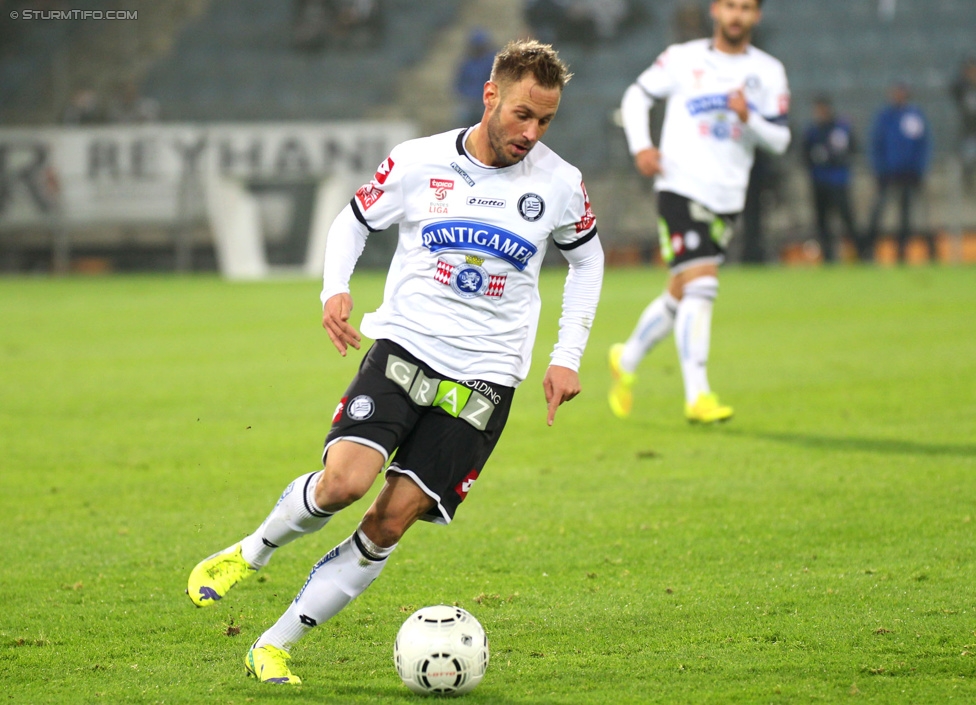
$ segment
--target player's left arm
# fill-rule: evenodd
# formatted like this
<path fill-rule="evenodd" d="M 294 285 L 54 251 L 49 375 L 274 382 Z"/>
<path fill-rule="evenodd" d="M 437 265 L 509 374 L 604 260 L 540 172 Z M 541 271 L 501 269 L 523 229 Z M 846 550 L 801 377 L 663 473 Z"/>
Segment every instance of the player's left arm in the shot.
<path fill-rule="evenodd" d="M 596 311 L 603 279 L 604 255 L 597 231 L 596 224 L 583 183 L 567 208 L 567 224 L 553 232 L 553 241 L 570 266 L 564 286 L 562 312 L 559 322 L 558 339 L 550 358 L 550 365 L 543 380 L 548 410 L 547 422 L 551 427 L 559 405 L 574 398 L 580 391 L 578 370 Z"/>
<path fill-rule="evenodd" d="M 742 90 L 733 91 L 729 98 L 729 108 L 735 112 L 748 131 L 752 133 L 757 145 L 764 150 L 779 154 L 785 153 L 791 141 L 791 134 L 788 124 L 790 94 L 784 69 L 780 66 L 773 80 L 763 91 L 757 107 L 750 106 Z"/>

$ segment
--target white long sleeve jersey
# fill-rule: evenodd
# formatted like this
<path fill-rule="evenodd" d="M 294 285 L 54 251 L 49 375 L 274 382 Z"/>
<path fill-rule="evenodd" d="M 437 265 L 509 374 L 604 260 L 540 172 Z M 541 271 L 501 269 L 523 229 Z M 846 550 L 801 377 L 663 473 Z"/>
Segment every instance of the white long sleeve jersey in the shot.
<path fill-rule="evenodd" d="M 668 47 L 625 93 L 622 103 L 622 117 L 630 151 L 634 154 L 652 146 L 649 130 L 648 110 L 656 100 L 668 99 L 660 145 L 662 174 L 656 177 L 655 189 L 679 194 L 701 203 L 717 213 L 736 213 L 742 210 L 756 147 L 783 154 L 789 145 L 790 133 L 786 125 L 790 96 L 785 70 L 781 62 L 770 55 L 751 46 L 742 54 L 727 54 L 714 49 L 711 39 L 700 39 Z M 735 89 L 743 89 L 749 108 L 749 120 L 744 124 L 728 106 L 728 94 Z"/>
<path fill-rule="evenodd" d="M 471 157 L 463 145 L 467 130 L 453 131 L 405 142 L 395 147 L 369 183 L 361 187 L 330 229 L 326 251 L 322 301 L 349 289 L 349 279 L 369 233 L 399 224 L 399 235 L 380 308 L 364 316 L 361 329 L 366 336 L 393 340 L 444 374 L 459 379 L 481 379 L 514 387 L 528 375 L 541 306 L 537 280 L 550 236 L 569 262 L 558 338 L 550 361 L 577 371 L 598 301 L 603 271 L 603 255 L 594 218 L 580 172 L 539 142 L 519 164 L 501 168 L 488 167 Z"/>

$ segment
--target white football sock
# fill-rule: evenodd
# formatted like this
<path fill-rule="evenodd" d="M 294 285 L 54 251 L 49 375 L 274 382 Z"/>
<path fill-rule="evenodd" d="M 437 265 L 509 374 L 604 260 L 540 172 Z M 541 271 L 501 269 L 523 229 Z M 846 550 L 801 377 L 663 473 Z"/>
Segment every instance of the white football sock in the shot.
<path fill-rule="evenodd" d="M 710 344 L 710 334 L 713 304 L 718 292 L 718 281 L 716 277 L 706 276 L 694 279 L 684 286 L 683 296 L 678 306 L 675 327 L 675 340 L 679 356 L 685 388 L 686 403 L 692 404 L 700 394 L 710 392 L 707 374 L 707 366 Z"/>
<path fill-rule="evenodd" d="M 259 569 L 265 566 L 276 549 L 289 543 L 303 535 L 317 531 L 324 527 L 333 515 L 322 510 L 314 502 L 314 495 L 316 483 L 322 470 L 299 477 L 285 489 L 274 508 L 257 530 L 242 541 L 242 555 L 246 562 L 254 568 Z"/>
<path fill-rule="evenodd" d="M 271 645 L 287 651 L 309 631 L 337 614 L 350 602 L 359 595 L 379 576 L 396 544 L 390 547 L 379 547 L 367 538 L 360 528 L 355 533 L 324 556 L 313 568 L 305 584 L 293 602 L 279 620 L 256 641 L 257 646 Z"/>
<path fill-rule="evenodd" d="M 635 371 L 643 357 L 673 330 L 676 313 L 679 303 L 669 292 L 665 291 L 648 305 L 641 315 L 635 329 L 626 343 L 620 361 L 623 371 L 631 373 Z"/>

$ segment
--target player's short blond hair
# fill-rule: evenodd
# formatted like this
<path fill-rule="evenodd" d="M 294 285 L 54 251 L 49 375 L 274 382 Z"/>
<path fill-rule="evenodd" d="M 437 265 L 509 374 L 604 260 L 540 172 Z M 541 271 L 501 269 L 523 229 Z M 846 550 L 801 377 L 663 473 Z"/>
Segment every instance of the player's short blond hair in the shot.
<path fill-rule="evenodd" d="M 512 40 L 496 54 L 491 73 L 490 80 L 495 83 L 510 82 L 517 82 L 530 73 L 543 88 L 557 88 L 562 89 L 572 76 L 567 66 L 559 57 L 557 52 L 551 45 L 542 43 L 536 40 Z"/>

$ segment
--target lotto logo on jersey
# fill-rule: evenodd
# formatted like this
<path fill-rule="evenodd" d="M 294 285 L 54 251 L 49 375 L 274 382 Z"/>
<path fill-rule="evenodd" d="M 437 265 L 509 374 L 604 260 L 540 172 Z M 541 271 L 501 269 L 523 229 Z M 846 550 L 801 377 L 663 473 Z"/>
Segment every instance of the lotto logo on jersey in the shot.
<path fill-rule="evenodd" d="M 368 210 L 371 206 L 375 204 L 384 193 L 384 191 L 376 187 L 371 183 L 362 186 L 356 193 L 356 198 L 361 205 L 363 210 Z"/>
<path fill-rule="evenodd" d="M 444 200 L 447 195 L 447 191 L 454 189 L 454 181 L 450 180 L 431 178 L 430 181 L 430 188 L 434 190 L 435 196 L 438 200 Z"/>
<path fill-rule="evenodd" d="M 455 487 L 455 491 L 463 502 L 465 498 L 480 474 L 478 470 L 473 470 Z"/>
<path fill-rule="evenodd" d="M 384 185 L 394 165 L 392 158 L 387 158 L 379 167 L 373 179 L 380 185 Z"/>

